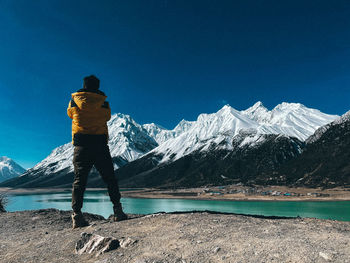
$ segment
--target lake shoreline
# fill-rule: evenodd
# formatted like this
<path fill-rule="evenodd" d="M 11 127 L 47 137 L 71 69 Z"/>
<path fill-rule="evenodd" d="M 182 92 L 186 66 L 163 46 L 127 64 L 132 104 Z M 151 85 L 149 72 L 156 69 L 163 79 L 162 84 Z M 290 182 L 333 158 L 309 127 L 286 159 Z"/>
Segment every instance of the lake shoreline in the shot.
<path fill-rule="evenodd" d="M 350 201 L 329 199 L 323 200 L 316 199 L 302 200 L 291 199 L 282 201 L 269 199 L 255 199 L 252 197 L 249 199 L 230 199 L 211 197 L 213 198 L 186 196 L 179 196 L 179 194 L 189 194 L 193 195 L 193 192 L 177 192 L 171 192 L 166 195 L 160 190 L 152 190 L 148 189 L 133 191 L 122 191 L 122 199 L 121 201 L 126 212 L 136 214 L 148 214 L 160 212 L 191 211 L 195 210 L 202 211 L 209 211 L 272 216 L 289 216 L 310 217 L 346 221 L 350 221 L 350 215 L 346 212 L 350 207 Z M 56 192 L 50 192 L 45 189 L 40 189 L 34 193 L 25 192 L 24 194 L 18 193 L 7 193 L 8 204 L 7 211 L 17 211 L 41 209 L 54 208 L 65 210 L 71 210 L 71 193 L 70 189 L 56 189 Z M 86 191 L 84 199 L 84 211 L 93 213 L 108 217 L 112 212 L 112 205 L 106 189 L 92 189 L 92 191 Z"/>
<path fill-rule="evenodd" d="M 268 189 L 277 193 L 284 192 L 295 192 L 303 196 L 278 196 L 237 193 L 233 195 L 215 187 L 208 188 L 206 187 L 179 189 L 167 189 L 145 188 L 143 189 L 121 188 L 121 193 L 122 197 L 132 198 L 155 199 L 177 199 L 198 200 L 209 201 L 213 200 L 222 201 L 284 201 L 308 201 L 312 202 L 333 201 L 350 201 L 350 189 L 346 188 L 338 188 L 322 190 L 318 188 L 292 188 L 281 186 L 265 186 L 264 189 Z M 42 194 L 49 193 L 71 192 L 71 188 L 0 188 L 0 193 L 8 195 Z M 107 191 L 107 188 L 87 188 L 86 191 Z M 308 192 L 314 194 L 315 196 L 307 196 Z M 328 196 L 317 196 L 315 194 L 324 195 L 330 195 Z M 244 186 L 240 186 L 240 188 L 247 188 Z"/>

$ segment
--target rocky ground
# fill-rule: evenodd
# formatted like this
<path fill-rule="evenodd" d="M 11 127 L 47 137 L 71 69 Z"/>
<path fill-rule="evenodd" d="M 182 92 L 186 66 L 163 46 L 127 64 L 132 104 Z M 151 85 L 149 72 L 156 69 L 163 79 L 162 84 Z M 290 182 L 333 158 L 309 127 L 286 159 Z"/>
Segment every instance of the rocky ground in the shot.
<path fill-rule="evenodd" d="M 71 229 L 70 212 L 51 209 L 42 210 L 6 213 L 0 213 L 0 262 L 93 262 L 97 263 L 120 262 L 146 263 L 157 262 L 177 262 L 181 263 L 200 262 L 337 262 L 350 262 L 350 222 L 343 222 L 327 220 L 293 218 L 295 219 L 277 218 L 267 218 L 228 214 L 216 214 L 205 212 L 158 214 L 143 216 L 134 215 L 128 220 L 120 222 L 110 222 L 97 215 L 85 214 L 91 225 L 80 229 Z M 120 246 L 114 250 L 97 256 L 96 252 L 77 254 L 75 250 L 76 244 L 81 238 L 83 232 L 95 234 L 105 237 L 112 237 L 120 241 Z"/>

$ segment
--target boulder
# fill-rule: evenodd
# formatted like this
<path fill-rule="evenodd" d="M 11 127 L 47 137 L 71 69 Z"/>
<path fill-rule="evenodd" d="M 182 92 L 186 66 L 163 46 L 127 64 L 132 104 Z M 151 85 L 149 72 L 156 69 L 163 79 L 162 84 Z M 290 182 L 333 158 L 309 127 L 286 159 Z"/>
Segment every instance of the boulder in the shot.
<path fill-rule="evenodd" d="M 120 240 L 120 245 L 122 248 L 126 248 L 132 245 L 137 242 L 137 240 L 132 239 L 128 237 L 128 238 Z"/>
<path fill-rule="evenodd" d="M 120 244 L 118 240 L 112 237 L 104 237 L 99 235 L 87 233 L 83 232 L 81 235 L 81 239 L 76 243 L 76 248 L 75 246 L 76 253 L 80 255 L 84 253 L 88 253 L 91 254 L 95 253 L 96 255 L 97 256 L 109 251 L 113 250 L 118 248 Z"/>

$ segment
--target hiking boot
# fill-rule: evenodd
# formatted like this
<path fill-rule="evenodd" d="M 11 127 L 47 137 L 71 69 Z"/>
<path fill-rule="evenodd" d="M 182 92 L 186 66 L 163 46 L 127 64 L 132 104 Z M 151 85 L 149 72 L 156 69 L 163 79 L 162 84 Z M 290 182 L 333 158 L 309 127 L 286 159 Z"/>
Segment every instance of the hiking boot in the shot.
<path fill-rule="evenodd" d="M 112 218 L 113 221 L 116 222 L 122 221 L 128 219 L 127 215 L 123 212 L 121 204 L 120 204 L 116 206 L 114 206 L 113 211 L 114 209 L 114 214 Z"/>
<path fill-rule="evenodd" d="M 72 217 L 72 227 L 73 229 L 83 227 L 89 226 L 89 224 L 84 218 L 83 214 L 80 212 L 73 212 Z"/>

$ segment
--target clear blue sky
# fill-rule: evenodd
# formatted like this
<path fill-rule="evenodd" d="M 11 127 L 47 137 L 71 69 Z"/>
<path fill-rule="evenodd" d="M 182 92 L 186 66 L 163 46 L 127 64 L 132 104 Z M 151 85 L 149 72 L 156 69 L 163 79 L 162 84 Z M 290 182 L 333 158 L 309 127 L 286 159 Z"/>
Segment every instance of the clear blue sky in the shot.
<path fill-rule="evenodd" d="M 71 121 L 66 115 L 66 109 L 71 93 L 82 87 L 82 77 L 95 73 L 101 80 L 101 90 L 107 93 L 113 112 L 129 113 L 139 124 L 154 122 L 171 129 L 182 119 L 194 120 L 202 112 L 215 112 L 226 103 L 237 109 L 245 109 L 260 99 L 268 109 L 283 101 L 299 102 L 327 113 L 342 114 L 350 109 L 350 1 L 261 1 L 167 0 L 111 1 L 37 0 L 0 0 L 0 156 L 5 155 L 27 168 L 42 160 L 56 147 L 70 141 L 71 135 Z"/>

